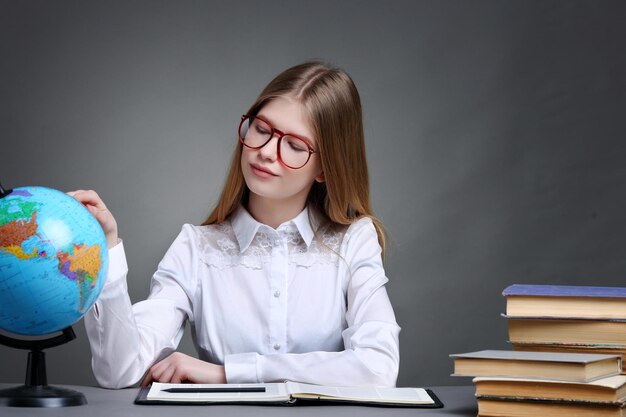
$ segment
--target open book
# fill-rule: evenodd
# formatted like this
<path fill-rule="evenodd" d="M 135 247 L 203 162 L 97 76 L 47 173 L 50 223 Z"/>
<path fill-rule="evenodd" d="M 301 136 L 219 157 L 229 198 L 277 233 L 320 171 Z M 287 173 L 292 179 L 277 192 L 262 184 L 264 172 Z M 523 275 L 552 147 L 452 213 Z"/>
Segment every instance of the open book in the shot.
<path fill-rule="evenodd" d="M 439 408 L 444 406 L 431 391 L 421 388 L 385 388 L 363 387 L 335 387 L 306 384 L 287 381 L 283 383 L 236 384 L 174 384 L 154 383 L 149 387 L 142 387 L 135 400 L 135 404 L 270 404 L 293 404 L 299 401 L 318 401 L 396 407 L 418 407 Z"/>

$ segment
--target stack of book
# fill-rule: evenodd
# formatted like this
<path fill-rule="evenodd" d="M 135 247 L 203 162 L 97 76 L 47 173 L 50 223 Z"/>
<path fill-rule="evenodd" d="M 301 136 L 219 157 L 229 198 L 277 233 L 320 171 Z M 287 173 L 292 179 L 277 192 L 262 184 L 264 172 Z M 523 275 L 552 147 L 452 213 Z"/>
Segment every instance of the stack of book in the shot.
<path fill-rule="evenodd" d="M 503 291 L 507 304 L 505 317 L 508 321 L 509 340 L 514 351 L 484 351 L 453 355 L 456 376 L 473 376 L 478 400 L 479 416 L 502 416 L 506 417 L 563 416 L 589 417 L 614 416 L 626 417 L 626 374 L 626 364 L 623 360 L 626 354 L 626 288 L 576 286 L 512 285 Z"/>
<path fill-rule="evenodd" d="M 626 355 L 626 288 L 605 287 L 533 285 L 512 285 L 504 290 L 503 294 L 506 298 L 506 317 L 508 321 L 509 338 L 514 350 L 525 351 L 570 352 L 613 354 Z M 626 367 L 626 360 L 622 362 L 622 366 Z M 626 368 L 621 371 L 626 373 Z"/>
<path fill-rule="evenodd" d="M 451 355 L 454 359 L 454 376 L 472 376 L 475 384 L 479 416 L 522 417 L 536 417 L 566 416 L 583 417 L 626 416 L 626 376 L 619 374 L 621 370 L 621 357 L 617 355 L 578 353 L 508 351 L 487 350 L 478 352 Z"/>

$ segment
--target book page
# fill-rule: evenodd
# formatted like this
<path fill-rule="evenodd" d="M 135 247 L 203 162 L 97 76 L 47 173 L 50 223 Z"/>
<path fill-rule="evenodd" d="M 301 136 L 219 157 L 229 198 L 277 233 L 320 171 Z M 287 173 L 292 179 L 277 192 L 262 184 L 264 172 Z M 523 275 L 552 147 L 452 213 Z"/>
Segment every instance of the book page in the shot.
<path fill-rule="evenodd" d="M 288 380 L 287 385 L 287 392 L 294 398 L 324 398 L 337 400 L 390 403 L 432 404 L 433 400 L 423 388 L 387 388 L 365 387 L 340 387 L 324 386 L 292 382 Z"/>
<path fill-rule="evenodd" d="M 148 400 L 191 402 L 198 401 L 205 402 L 209 401 L 222 402 L 238 402 L 249 401 L 253 402 L 272 401 L 288 401 L 290 398 L 284 383 L 250 384 L 174 384 L 153 382 L 147 397 Z M 265 392 L 203 392 L 181 393 L 167 392 L 163 390 L 174 388 L 203 389 L 203 388 L 214 389 L 225 388 L 230 389 L 247 388 L 250 387 L 260 387 L 265 388 Z"/>

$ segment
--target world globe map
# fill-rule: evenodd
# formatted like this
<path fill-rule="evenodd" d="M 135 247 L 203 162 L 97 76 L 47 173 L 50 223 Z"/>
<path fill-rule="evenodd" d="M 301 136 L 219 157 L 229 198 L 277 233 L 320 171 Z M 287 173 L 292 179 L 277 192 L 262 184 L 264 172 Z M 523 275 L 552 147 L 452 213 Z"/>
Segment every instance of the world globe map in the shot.
<path fill-rule="evenodd" d="M 75 199 L 59 191 L 43 187 L 25 187 L 14 189 L 11 193 L 0 199 L 0 329 L 20 335 L 39 336 L 59 331 L 75 323 L 92 307 L 101 291 L 107 275 L 108 263 L 108 249 L 104 234 L 97 220 Z"/>

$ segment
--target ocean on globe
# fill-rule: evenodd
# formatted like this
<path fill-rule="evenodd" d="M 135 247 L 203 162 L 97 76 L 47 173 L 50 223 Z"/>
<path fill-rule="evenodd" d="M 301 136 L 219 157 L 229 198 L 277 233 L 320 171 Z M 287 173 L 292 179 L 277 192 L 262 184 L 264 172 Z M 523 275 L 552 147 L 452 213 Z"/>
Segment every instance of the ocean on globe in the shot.
<path fill-rule="evenodd" d="M 75 323 L 92 307 L 100 293 L 106 279 L 108 266 L 108 249 L 104 234 L 96 218 L 75 199 L 62 192 L 44 187 L 25 187 L 14 189 L 11 193 L 0 199 L 0 329 L 20 335 L 39 336 L 59 331 Z"/>

